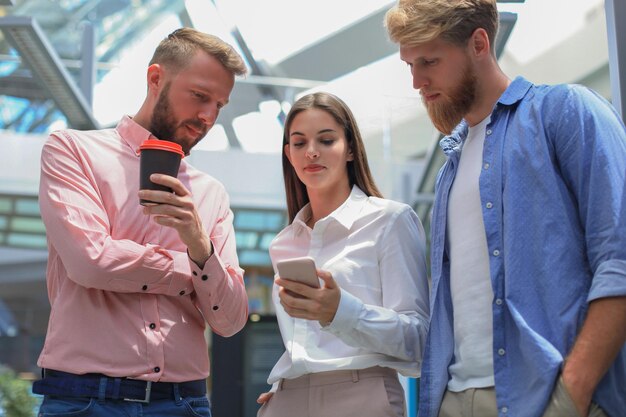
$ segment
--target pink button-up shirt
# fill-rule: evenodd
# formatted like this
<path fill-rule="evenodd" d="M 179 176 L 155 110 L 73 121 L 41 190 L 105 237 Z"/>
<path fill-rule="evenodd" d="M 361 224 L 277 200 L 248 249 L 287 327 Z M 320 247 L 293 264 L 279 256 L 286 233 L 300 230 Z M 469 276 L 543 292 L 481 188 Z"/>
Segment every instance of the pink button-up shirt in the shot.
<path fill-rule="evenodd" d="M 160 226 L 142 212 L 137 193 L 139 188 L 139 146 L 151 134 L 126 116 L 116 128 L 85 132 L 70 130 L 52 133 L 43 149 L 39 199 L 42 217 L 47 230 L 49 253 L 47 280 L 51 312 L 45 344 L 37 364 L 42 367 L 80 374 L 91 372 L 155 381 L 178 382 L 206 378 L 209 374 L 208 348 L 204 335 L 207 322 L 214 332 L 224 336 L 232 335 L 244 326 L 247 316 L 247 298 L 243 281 L 243 270 L 239 268 L 229 200 L 222 183 L 182 161 L 178 177 L 191 193 L 199 215 L 214 247 L 214 253 L 202 269 L 189 259 L 184 245 L 174 229 Z"/>

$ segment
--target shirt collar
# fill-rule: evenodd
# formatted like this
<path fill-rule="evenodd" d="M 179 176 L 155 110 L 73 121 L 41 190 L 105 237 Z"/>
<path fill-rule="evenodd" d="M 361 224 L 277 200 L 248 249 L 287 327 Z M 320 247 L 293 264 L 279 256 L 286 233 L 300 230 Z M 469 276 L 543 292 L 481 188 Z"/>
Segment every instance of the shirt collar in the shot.
<path fill-rule="evenodd" d="M 504 92 L 500 97 L 497 104 L 508 105 L 512 105 L 523 99 L 523 98 L 531 87 L 532 87 L 532 83 L 520 76 L 518 76 L 512 81 Z"/>
<path fill-rule="evenodd" d="M 136 155 L 140 155 L 140 145 L 146 140 L 152 137 L 151 133 L 128 116 L 124 116 L 119 122 L 116 128 L 122 139 L 129 145 Z"/>
<path fill-rule="evenodd" d="M 358 186 L 354 185 L 348 199 L 339 207 L 328 216 L 334 219 L 348 230 L 350 229 L 360 213 L 368 197 Z"/>
<path fill-rule="evenodd" d="M 325 218 L 327 219 L 331 219 L 336 221 L 349 231 L 361 211 L 368 197 L 358 186 L 354 185 L 349 196 L 346 201 Z M 306 222 L 311 218 L 311 212 L 310 203 L 302 208 L 294 218 L 293 224 L 297 230 L 296 232 L 303 228 L 307 228 Z"/>
<path fill-rule="evenodd" d="M 450 135 L 444 137 L 440 140 L 439 144 L 443 151 L 447 156 L 450 156 L 461 151 L 462 145 L 463 140 L 467 135 L 469 128 L 466 121 L 462 120 L 460 124 L 454 129 Z"/>
<path fill-rule="evenodd" d="M 294 232 L 298 233 L 307 228 L 307 223 L 311 216 L 311 212 L 310 203 L 307 203 L 296 215 L 292 223 L 294 227 Z"/>
<path fill-rule="evenodd" d="M 510 84 L 497 101 L 496 105 L 505 105 L 509 106 L 515 104 L 524 98 L 528 91 L 532 87 L 532 83 L 520 76 L 517 76 Z M 463 141 L 467 136 L 469 127 L 466 121 L 462 120 L 460 124 L 455 128 L 451 134 L 442 138 L 439 144 L 442 149 L 447 156 L 450 156 L 461 151 Z"/>

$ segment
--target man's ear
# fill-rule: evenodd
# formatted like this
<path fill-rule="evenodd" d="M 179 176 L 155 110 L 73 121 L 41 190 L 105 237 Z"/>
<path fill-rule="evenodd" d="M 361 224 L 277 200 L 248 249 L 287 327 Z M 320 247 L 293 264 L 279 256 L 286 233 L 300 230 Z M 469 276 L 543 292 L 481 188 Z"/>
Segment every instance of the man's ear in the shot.
<path fill-rule="evenodd" d="M 162 86 L 164 78 L 163 67 L 159 64 L 153 64 L 148 67 L 147 74 L 147 83 L 149 91 L 158 92 Z"/>
<path fill-rule="evenodd" d="M 477 28 L 472 34 L 469 40 L 468 46 L 469 52 L 473 55 L 477 57 L 482 57 L 491 55 L 491 46 L 488 34 L 483 28 Z"/>

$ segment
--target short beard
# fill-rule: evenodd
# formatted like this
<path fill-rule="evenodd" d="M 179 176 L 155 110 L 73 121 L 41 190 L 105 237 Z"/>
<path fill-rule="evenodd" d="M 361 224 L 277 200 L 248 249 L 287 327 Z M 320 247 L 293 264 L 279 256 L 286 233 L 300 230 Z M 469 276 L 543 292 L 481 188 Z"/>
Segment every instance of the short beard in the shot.
<path fill-rule="evenodd" d="M 167 83 L 163 88 L 155 105 L 150 123 L 150 131 L 157 139 L 170 141 L 180 144 L 185 155 L 189 155 L 190 150 L 203 138 L 206 133 L 205 131 L 191 146 L 188 146 L 185 141 L 181 140 L 175 136 L 177 128 L 184 123 L 188 123 L 199 129 L 204 129 L 202 122 L 198 120 L 194 121 L 189 120 L 179 123 L 175 120 L 172 114 L 172 110 L 170 101 L 168 97 L 171 83 Z"/>
<path fill-rule="evenodd" d="M 171 114 L 171 106 L 168 98 L 168 94 L 170 89 L 170 82 L 164 86 L 164 87 L 160 94 L 154 109 L 150 122 L 150 132 L 156 137 L 161 140 L 166 140 L 173 141 L 177 123 L 173 118 Z"/>
<path fill-rule="evenodd" d="M 422 99 L 426 107 L 430 118 L 437 130 L 444 134 L 449 135 L 469 111 L 476 101 L 477 81 L 477 77 L 468 64 L 464 70 L 461 82 L 451 93 L 446 95 L 448 97 L 442 97 L 441 103 L 427 103 L 422 95 Z"/>

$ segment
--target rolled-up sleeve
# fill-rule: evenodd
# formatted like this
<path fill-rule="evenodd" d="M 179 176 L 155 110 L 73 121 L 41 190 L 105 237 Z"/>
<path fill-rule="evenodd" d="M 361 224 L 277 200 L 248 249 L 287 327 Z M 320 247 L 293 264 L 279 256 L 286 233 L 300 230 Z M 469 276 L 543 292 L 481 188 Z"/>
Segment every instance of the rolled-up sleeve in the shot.
<path fill-rule="evenodd" d="M 577 200 L 581 223 L 584 229 L 587 254 L 593 273 L 593 279 L 588 297 L 589 302 L 602 297 L 626 296 L 626 130 L 617 113 L 600 97 L 588 89 L 573 86 L 565 97 L 556 133 L 561 139 L 557 144 L 560 148 L 558 161 L 565 179 Z"/>

